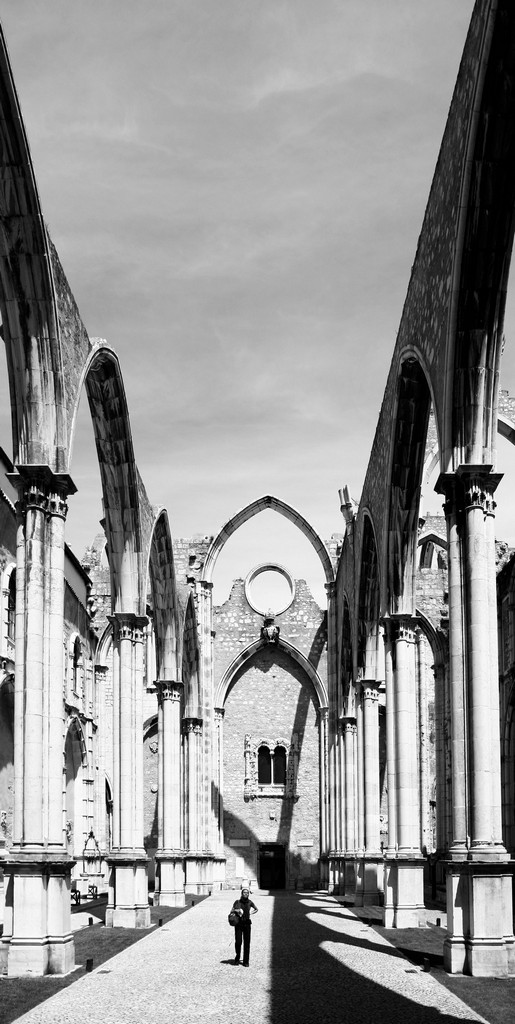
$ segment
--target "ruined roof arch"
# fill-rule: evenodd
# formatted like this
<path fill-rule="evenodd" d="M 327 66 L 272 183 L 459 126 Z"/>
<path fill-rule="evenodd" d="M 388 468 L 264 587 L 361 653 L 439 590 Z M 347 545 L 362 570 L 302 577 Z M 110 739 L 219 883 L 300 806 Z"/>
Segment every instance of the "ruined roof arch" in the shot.
<path fill-rule="evenodd" d="M 185 713 L 190 717 L 202 718 L 202 698 L 200 686 L 200 655 L 198 625 L 193 591 L 188 587 L 183 590 L 178 603 L 179 615 L 178 650 L 178 673 L 177 678 L 184 683 L 185 705 Z"/>
<path fill-rule="evenodd" d="M 239 670 L 255 653 L 266 645 L 266 641 L 260 638 L 238 653 L 224 673 L 217 686 L 215 696 L 215 708 L 223 709 L 228 694 L 236 674 Z M 328 708 L 328 696 L 326 688 L 316 669 L 300 651 L 280 636 L 276 645 L 299 664 L 312 683 L 318 702 L 318 710 Z"/>
<path fill-rule="evenodd" d="M 515 11 L 513 4 L 501 1 L 482 11 L 478 5 L 472 19 L 470 32 L 477 31 L 477 69 L 473 95 L 469 104 L 466 144 L 462 167 L 448 322 L 448 342 L 446 354 L 445 432 L 443 440 L 447 472 L 464 464 L 494 464 L 496 438 L 499 365 L 503 342 L 504 316 L 515 225 L 515 134 L 513 130 L 515 115 Z"/>
<path fill-rule="evenodd" d="M 105 532 L 108 547 L 113 611 L 143 614 L 145 610 L 145 599 L 141 561 L 142 541 L 140 506 L 140 483 L 135 462 L 127 402 L 119 360 L 113 349 L 104 340 L 98 340 L 90 351 L 82 371 L 81 384 L 86 390 L 92 421 L 102 486 L 105 521 Z M 78 392 L 72 418 L 72 441 L 80 396 Z"/>
<path fill-rule="evenodd" d="M 1 236 L 0 257 L 0 304 L 2 319 L 2 334 L 5 341 L 11 403 L 14 465 L 46 465 L 55 472 L 66 471 L 67 431 L 66 400 L 58 309 L 52 267 L 51 245 L 43 218 L 26 134 L 3 35 L 0 28 L 0 139 L 4 171 L 0 179 Z"/>
<path fill-rule="evenodd" d="M 246 522 L 263 511 L 268 509 L 274 511 L 283 516 L 299 529 L 312 545 L 320 560 L 324 572 L 326 583 L 332 583 L 334 579 L 334 573 L 329 554 L 325 545 L 316 532 L 301 514 L 281 500 L 272 496 L 265 496 L 254 501 L 241 510 L 224 525 L 213 541 L 208 551 L 204 566 L 204 578 L 205 582 L 211 582 L 215 565 L 219 555 L 228 539 Z"/>
<path fill-rule="evenodd" d="M 156 658 L 156 671 L 158 680 L 169 680 L 178 678 L 177 670 L 178 603 L 172 540 L 167 510 L 161 508 L 156 513 L 149 541 L 147 578 L 149 582 L 152 602 Z"/>

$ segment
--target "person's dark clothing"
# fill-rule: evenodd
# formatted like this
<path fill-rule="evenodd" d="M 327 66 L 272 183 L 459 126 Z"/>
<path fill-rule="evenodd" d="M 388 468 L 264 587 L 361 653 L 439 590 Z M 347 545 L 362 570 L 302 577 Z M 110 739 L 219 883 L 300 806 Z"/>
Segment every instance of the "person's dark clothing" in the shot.
<path fill-rule="evenodd" d="M 241 948 L 243 941 L 243 958 L 242 962 L 244 966 L 248 966 L 249 960 L 251 933 L 251 919 L 250 914 L 251 908 L 257 909 L 254 903 L 249 899 L 239 898 L 233 905 L 233 909 L 243 911 L 240 921 L 235 927 L 235 958 L 236 962 L 240 962 Z"/>

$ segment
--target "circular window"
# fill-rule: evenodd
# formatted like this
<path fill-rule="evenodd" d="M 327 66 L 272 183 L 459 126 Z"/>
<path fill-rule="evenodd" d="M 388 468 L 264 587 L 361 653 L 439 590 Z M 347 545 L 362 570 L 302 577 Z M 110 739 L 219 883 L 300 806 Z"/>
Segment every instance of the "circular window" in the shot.
<path fill-rule="evenodd" d="M 263 616 L 268 614 L 277 615 L 285 611 L 293 602 L 295 595 L 295 588 L 294 581 L 289 572 L 283 567 L 274 563 L 265 563 L 250 571 L 245 582 L 245 593 L 247 601 L 252 609 Z"/>

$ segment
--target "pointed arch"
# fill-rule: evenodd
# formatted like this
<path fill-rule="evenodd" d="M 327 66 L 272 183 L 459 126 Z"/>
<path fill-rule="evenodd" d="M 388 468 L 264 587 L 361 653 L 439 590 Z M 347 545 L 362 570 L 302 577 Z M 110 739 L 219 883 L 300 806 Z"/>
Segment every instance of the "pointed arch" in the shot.
<path fill-rule="evenodd" d="M 187 587 L 180 603 L 181 620 L 179 633 L 180 639 L 178 662 L 178 678 L 184 683 L 185 715 L 189 717 L 202 718 L 202 697 L 200 687 L 200 653 L 198 637 L 198 627 L 193 592 Z"/>
<path fill-rule="evenodd" d="M 81 383 L 85 386 L 92 419 L 101 478 L 111 581 L 112 607 L 114 612 L 123 611 L 144 614 L 145 608 L 144 580 L 147 576 L 141 571 L 142 539 L 140 502 L 140 481 L 135 462 L 126 396 L 119 361 L 115 352 L 104 341 L 99 340 L 90 352 L 83 369 Z M 72 417 L 71 450 L 80 394 L 79 390 Z"/>
<path fill-rule="evenodd" d="M 156 514 L 151 535 L 148 558 L 148 574 L 152 599 L 156 658 L 156 674 L 158 680 L 178 679 L 177 654 L 178 616 L 178 603 L 172 541 L 167 511 L 163 509 Z"/>
<path fill-rule="evenodd" d="M 404 611 L 411 614 L 414 609 L 414 579 L 421 483 L 426 449 L 426 442 L 431 404 L 431 394 L 427 378 L 421 364 L 414 355 L 408 354 L 402 359 L 399 367 L 390 472 L 388 509 L 386 602 L 389 611 L 394 613 Z"/>
<path fill-rule="evenodd" d="M 301 514 L 281 500 L 272 496 L 265 496 L 252 502 L 228 521 L 211 544 L 207 554 L 204 566 L 204 578 L 205 582 L 211 582 L 214 569 L 218 556 L 228 539 L 245 523 L 259 513 L 267 509 L 273 510 L 284 517 L 298 527 L 311 544 L 319 557 L 325 575 L 326 583 L 332 583 L 334 579 L 334 573 L 329 554 L 325 545 L 316 532 Z"/>
<path fill-rule="evenodd" d="M 467 136 L 467 151 L 464 155 L 453 271 L 445 377 L 446 381 L 444 452 L 449 469 L 455 470 L 462 464 L 493 465 L 495 461 L 495 436 L 497 421 L 499 362 L 501 355 L 506 298 L 515 224 L 515 134 L 512 129 L 515 118 L 515 51 L 513 47 L 515 12 L 512 3 L 492 4 L 488 13 L 483 15 L 475 92 L 470 108 Z"/>
<path fill-rule="evenodd" d="M 43 218 L 27 139 L 3 35 L 0 29 L 0 140 L 3 157 L 3 172 L 0 177 L 1 240 L 0 251 L 0 305 L 2 320 L 2 333 L 6 347 L 11 402 L 14 463 L 18 465 L 45 465 L 59 473 L 66 469 L 67 426 L 65 384 L 60 337 L 59 316 L 53 277 L 51 247 Z"/>
<path fill-rule="evenodd" d="M 357 668 L 365 678 L 375 678 L 376 666 L 377 633 L 379 623 L 380 605 L 380 583 L 378 553 L 375 529 L 372 518 L 368 509 L 363 509 L 363 527 L 360 566 L 359 571 L 358 604 Z"/>
<path fill-rule="evenodd" d="M 260 638 L 238 654 L 225 671 L 218 684 L 215 696 L 215 708 L 222 709 L 235 676 L 241 667 L 260 649 L 266 646 L 265 641 Z M 318 702 L 318 711 L 328 708 L 328 697 L 326 687 L 314 667 L 302 653 L 287 641 L 280 636 L 276 645 L 299 664 L 312 683 Z"/>

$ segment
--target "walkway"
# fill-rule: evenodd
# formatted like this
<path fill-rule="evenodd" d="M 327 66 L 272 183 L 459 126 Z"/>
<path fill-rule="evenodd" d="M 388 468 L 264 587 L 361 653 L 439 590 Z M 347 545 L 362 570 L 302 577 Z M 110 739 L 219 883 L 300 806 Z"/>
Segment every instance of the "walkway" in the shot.
<path fill-rule="evenodd" d="M 17 1019 L 25 1024 L 73 1024 L 84 1019 L 93 1024 L 170 1024 L 196 1024 L 204 1019 L 215 1024 L 337 1024 L 370 1024 L 374 1021 L 389 1024 L 451 1024 L 456 1021 L 484 1021 L 436 979 L 405 959 L 386 939 L 327 894 L 253 893 L 259 913 L 254 917 L 250 968 L 233 965 L 233 931 L 227 923 L 227 914 L 237 894 L 227 891 L 213 895 L 178 917 L 151 931 L 141 940 Z"/>

